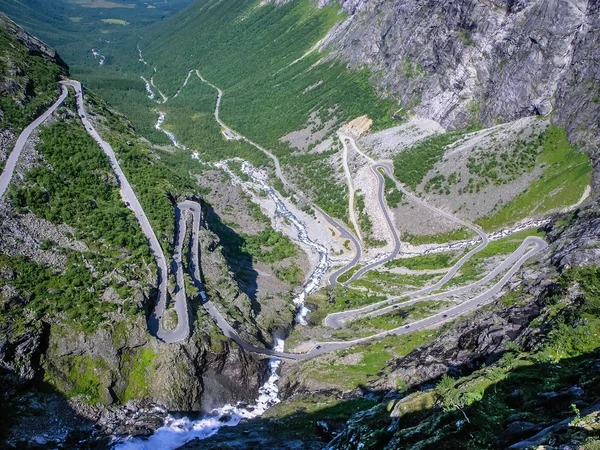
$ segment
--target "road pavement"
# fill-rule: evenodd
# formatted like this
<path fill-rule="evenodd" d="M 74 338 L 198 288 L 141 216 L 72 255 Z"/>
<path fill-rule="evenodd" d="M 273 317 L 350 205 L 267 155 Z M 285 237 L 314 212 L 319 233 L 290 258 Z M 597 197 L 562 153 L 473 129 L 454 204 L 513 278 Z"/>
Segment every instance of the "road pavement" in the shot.
<path fill-rule="evenodd" d="M 20 154 L 29 134 L 46 119 L 68 95 L 67 86 L 75 88 L 78 113 L 86 130 L 99 145 L 107 156 L 119 183 L 123 199 L 135 215 L 148 241 L 157 263 L 159 292 L 156 306 L 148 322 L 149 331 L 160 340 L 169 343 L 178 342 L 187 338 L 190 332 L 189 314 L 183 275 L 182 254 L 187 225 L 184 212 L 192 215 L 193 226 L 190 250 L 190 267 L 193 280 L 200 292 L 204 307 L 225 335 L 247 351 L 274 357 L 297 360 L 305 360 L 325 353 L 389 335 L 399 335 L 426 328 L 431 328 L 493 301 L 502 288 L 520 268 L 524 262 L 547 247 L 546 242 L 536 237 L 528 237 L 518 249 L 482 280 L 443 294 L 448 296 L 491 280 L 505 270 L 505 275 L 488 290 L 460 304 L 424 319 L 370 336 L 346 341 L 334 341 L 315 343 L 309 352 L 301 354 L 281 352 L 254 346 L 245 342 L 229 324 L 206 295 L 201 279 L 199 259 L 199 245 L 200 205 L 191 201 L 182 201 L 174 207 L 178 226 L 172 268 L 176 276 L 177 288 L 174 301 L 178 319 L 176 330 L 165 330 L 161 325 L 167 302 L 167 264 L 161 247 L 145 213 L 119 164 L 112 147 L 102 139 L 86 116 L 81 85 L 77 80 L 61 81 L 62 95 L 54 105 L 25 129 L 19 138 L 11 156 L 14 154 L 13 160 L 2 175 L 2 195 L 6 190 Z M 482 244 L 460 259 L 464 263 L 473 254 L 487 245 L 487 236 L 479 229 L 425 203 L 405 190 L 396 180 L 398 188 L 415 201 L 476 231 L 482 238 Z M 317 207 L 313 206 L 321 214 L 345 237 L 357 239 L 347 228 L 330 217 Z M 454 276 L 458 270 L 458 263 L 435 285 L 427 289 L 435 289 Z M 379 163 L 371 168 L 381 177 L 377 169 L 381 167 L 390 175 L 390 167 Z M 247 140 L 258 148 L 271 155 L 278 168 L 278 177 L 281 171 L 277 158 L 261 147 Z M 360 245 L 357 245 L 355 259 L 347 267 L 353 267 L 360 258 Z M 382 181 L 380 177 L 379 201 L 383 205 Z M 343 313 L 355 315 L 367 311 L 363 309 Z M 413 302 L 432 299 L 428 298 L 415 298 Z M 390 217 L 386 214 L 389 226 L 393 227 Z M 224 126 L 218 119 L 218 104 L 214 116 Z M 222 92 L 218 90 L 220 99 Z M 343 273 L 344 269 L 335 273 Z M 533 244 L 533 249 L 527 250 Z"/>
<path fill-rule="evenodd" d="M 316 343 L 308 353 L 296 353 L 280 352 L 255 346 L 245 342 L 221 314 L 212 302 L 206 297 L 199 268 L 198 239 L 200 219 L 200 207 L 196 202 L 187 201 L 178 204 L 177 207 L 182 210 L 186 210 L 192 214 L 193 222 L 192 239 L 189 264 L 193 281 L 200 293 L 204 307 L 224 335 L 236 342 L 244 350 L 273 357 L 296 360 L 305 360 L 329 352 L 349 347 L 358 343 L 380 338 L 389 335 L 399 335 L 418 330 L 433 327 L 460 315 L 467 313 L 494 300 L 495 296 L 520 268 L 524 262 L 547 247 L 546 242 L 538 237 L 527 237 L 523 243 L 498 269 L 495 274 L 489 276 L 488 281 L 495 277 L 503 270 L 509 269 L 505 275 L 488 290 L 458 305 L 430 317 L 390 330 L 367 337 L 346 341 L 333 341 Z M 185 229 L 180 226 L 178 231 L 185 236 Z M 527 250 L 533 245 L 533 249 Z M 427 299 L 418 299 L 422 301 Z"/>
<path fill-rule="evenodd" d="M 379 165 L 372 165 L 371 169 L 378 181 L 378 201 L 381 210 L 384 216 L 394 242 L 394 246 L 392 252 L 384 258 L 364 266 L 354 273 L 345 284 L 348 284 L 360 278 L 367 272 L 388 262 L 397 258 L 401 249 L 401 242 L 398 233 L 391 216 L 385 197 L 385 180 L 382 174 L 378 170 Z"/>
<path fill-rule="evenodd" d="M 108 157 L 121 189 L 122 198 L 135 215 L 155 257 L 158 269 L 158 296 L 155 308 L 148 322 L 149 332 L 163 342 L 170 343 L 182 341 L 189 336 L 189 318 L 183 285 L 178 283 L 178 293 L 175 298 L 175 307 L 178 318 L 178 325 L 176 329 L 171 331 L 165 330 L 162 326 L 162 320 L 167 303 L 167 279 L 168 273 L 166 260 L 162 248 L 136 195 L 120 166 L 112 147 L 102 139 L 86 115 L 81 84 L 75 80 L 61 81 L 62 86 L 72 86 L 76 92 L 77 107 L 78 113 L 87 132 L 98 144 Z"/>
<path fill-rule="evenodd" d="M 7 160 L 4 168 L 0 176 L 0 198 L 2 198 L 7 190 L 15 170 L 17 162 L 26 143 L 31 133 L 49 117 L 62 103 L 69 93 L 65 86 L 61 86 L 61 94 L 58 100 L 40 116 L 32 122 L 22 131 L 17 140 L 14 147 Z"/>

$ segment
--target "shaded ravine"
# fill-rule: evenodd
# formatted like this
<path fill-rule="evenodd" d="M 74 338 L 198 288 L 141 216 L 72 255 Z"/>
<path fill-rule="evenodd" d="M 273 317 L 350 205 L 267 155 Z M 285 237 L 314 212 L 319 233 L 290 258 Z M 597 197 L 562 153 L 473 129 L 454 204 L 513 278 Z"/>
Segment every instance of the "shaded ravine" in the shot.
<path fill-rule="evenodd" d="M 309 311 L 304 305 L 306 298 L 320 286 L 323 275 L 329 270 L 329 254 L 327 250 L 324 246 L 313 241 L 308 235 L 306 227 L 287 207 L 277 194 L 277 192 L 260 177 L 256 175 L 256 169 L 249 163 L 243 160 L 242 165 L 242 171 L 248 175 L 271 199 L 275 205 L 275 215 L 284 218 L 296 229 L 299 241 L 316 250 L 319 256 L 319 262 L 304 285 L 302 292 L 293 299 L 294 304 L 299 308 L 296 318 L 297 322 L 306 326 L 305 318 Z M 235 183 L 244 187 L 244 182 L 231 171 L 225 162 L 221 162 L 215 165 L 226 172 Z M 246 192 L 251 195 L 249 191 Z"/>

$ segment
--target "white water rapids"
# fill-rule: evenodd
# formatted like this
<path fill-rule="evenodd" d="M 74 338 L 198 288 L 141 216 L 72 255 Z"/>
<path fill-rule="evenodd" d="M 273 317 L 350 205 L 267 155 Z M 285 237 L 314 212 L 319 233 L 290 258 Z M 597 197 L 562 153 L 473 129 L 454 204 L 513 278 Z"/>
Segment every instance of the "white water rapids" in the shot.
<path fill-rule="evenodd" d="M 296 229 L 298 233 L 298 239 L 305 244 L 315 249 L 319 255 L 319 262 L 306 283 L 302 292 L 294 298 L 293 302 L 298 306 L 299 310 L 296 317 L 297 322 L 306 326 L 306 316 L 310 311 L 305 306 L 305 300 L 320 284 L 322 277 L 329 269 L 328 251 L 325 247 L 311 240 L 308 235 L 305 225 L 296 218 L 289 210 L 273 188 L 267 184 L 263 177 L 258 176 L 255 168 L 247 162 L 243 161 L 241 170 L 245 173 L 266 192 L 276 205 L 276 209 L 275 214 L 288 220 Z"/>
<path fill-rule="evenodd" d="M 144 81 L 146 90 L 147 91 L 147 95 L 150 100 L 153 100 L 155 97 L 155 95 L 153 91 L 149 82 L 142 76 L 139 77 Z"/>
<path fill-rule="evenodd" d="M 105 56 L 102 55 L 97 51 L 93 48 L 92 47 L 91 51 L 95 59 L 98 59 L 98 63 L 101 67 L 104 64 L 105 60 Z"/>
<path fill-rule="evenodd" d="M 186 147 L 181 144 L 179 144 L 174 134 L 162 128 L 162 124 L 163 124 L 165 119 L 166 113 L 162 112 L 159 112 L 159 116 L 155 125 L 155 129 L 156 129 L 166 134 L 173 144 L 176 147 L 180 149 L 187 149 L 187 147 Z"/>
<path fill-rule="evenodd" d="M 269 377 L 259 390 L 259 395 L 253 405 L 225 405 L 196 420 L 186 417 L 178 418 L 168 415 L 162 427 L 148 438 L 129 438 L 115 442 L 112 449 L 125 450 L 170 450 L 179 448 L 187 442 L 196 439 L 202 440 L 210 437 L 217 433 L 221 427 L 238 425 L 241 420 L 258 418 L 270 407 L 280 402 L 277 382 L 279 378 L 278 371 L 281 363 L 279 359 L 271 358 L 269 362 Z M 266 192 L 275 205 L 275 214 L 286 219 L 297 231 L 299 241 L 315 249 L 319 255 L 319 262 L 307 280 L 302 291 L 292 300 L 299 309 L 296 318 L 298 323 L 306 324 L 305 317 L 309 310 L 303 305 L 306 299 L 320 284 L 322 278 L 329 269 L 329 255 L 326 248 L 310 239 L 305 225 L 290 211 L 271 186 L 267 184 L 263 176 L 248 162 L 242 160 L 242 171 L 250 177 L 254 185 Z M 233 173 L 225 160 L 214 165 L 227 173 L 235 184 L 239 184 L 246 193 L 251 194 L 246 182 Z M 160 127 L 164 118 L 164 113 L 160 113 L 156 128 L 166 133 L 177 148 L 182 148 L 173 135 Z M 284 339 L 275 338 L 274 351 L 284 351 Z"/>
<path fill-rule="evenodd" d="M 281 361 L 273 358 L 269 362 L 270 376 L 259 390 L 259 396 L 254 404 L 246 406 L 234 405 L 226 405 L 197 420 L 193 420 L 187 417 L 178 418 L 168 415 L 163 426 L 147 439 L 135 438 L 118 442 L 113 446 L 113 450 L 174 450 L 195 439 L 205 439 L 214 435 L 224 426 L 237 426 L 242 419 L 251 419 L 259 417 L 268 409 L 279 402 L 277 382 L 279 378 L 278 371 Z M 284 341 L 277 338 L 274 350 L 284 351 Z"/>

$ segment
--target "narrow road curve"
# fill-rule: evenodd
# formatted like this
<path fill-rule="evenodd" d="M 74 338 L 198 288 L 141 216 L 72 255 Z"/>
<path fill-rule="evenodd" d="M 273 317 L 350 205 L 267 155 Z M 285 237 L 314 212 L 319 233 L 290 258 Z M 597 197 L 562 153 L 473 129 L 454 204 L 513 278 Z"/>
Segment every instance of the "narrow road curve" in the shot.
<path fill-rule="evenodd" d="M 530 237 L 534 246 L 531 250 L 525 251 L 523 245 L 516 251 L 522 254 L 506 274 L 488 290 L 462 303 L 436 314 L 391 330 L 384 331 L 380 333 L 366 337 L 344 342 L 343 344 L 354 345 L 374 339 L 381 338 L 390 335 L 403 335 L 418 330 L 434 328 L 445 322 L 450 321 L 457 317 L 486 305 L 494 301 L 495 297 L 510 280 L 527 260 L 546 249 L 548 245 L 543 239 L 536 237 Z M 339 346 L 341 342 L 324 342 L 319 344 L 320 349 L 327 348 L 330 344 L 335 347 Z M 314 349 L 308 353 L 313 354 Z"/>
<path fill-rule="evenodd" d="M 365 317 L 374 317 L 388 313 L 400 307 L 402 308 L 419 302 L 435 300 L 457 296 L 473 290 L 488 283 L 515 264 L 525 251 L 531 244 L 542 245 L 543 240 L 537 237 L 527 237 L 523 241 L 519 248 L 504 259 L 504 261 L 483 277 L 473 283 L 450 290 L 429 295 L 423 296 L 422 295 L 437 289 L 437 286 L 441 281 L 430 287 L 416 291 L 406 295 L 396 297 L 357 309 L 329 315 L 326 319 L 325 324 L 333 328 L 341 328 L 344 322 L 353 319 L 358 316 Z M 399 303 L 395 303 L 401 299 L 412 299 Z"/>
<path fill-rule="evenodd" d="M 68 95 L 68 91 L 65 86 L 61 86 L 61 94 L 56 102 L 41 115 L 32 122 L 22 131 L 17 140 L 14 147 L 7 160 L 4 168 L 0 176 L 0 198 L 3 197 L 9 185 L 15 170 L 17 162 L 26 143 L 31 133 L 49 117 L 63 102 Z"/>
<path fill-rule="evenodd" d="M 381 210 L 385 218 L 388 227 L 394 241 L 394 246 L 392 252 L 384 258 L 373 262 L 363 267 L 354 273 L 352 277 L 344 284 L 348 284 L 360 278 L 367 272 L 388 262 L 397 258 L 401 249 L 401 241 L 396 228 L 393 222 L 385 197 L 385 180 L 382 174 L 378 171 L 379 165 L 372 165 L 371 169 L 378 181 L 378 201 Z"/>
<path fill-rule="evenodd" d="M 394 302 L 402 298 L 418 296 L 439 289 L 448 282 L 471 257 L 488 246 L 489 242 L 488 236 L 479 228 L 429 204 L 408 191 L 397 181 L 390 166 L 390 162 L 383 161 L 377 162 L 359 149 L 353 137 L 338 131 L 339 136 L 342 141 L 347 140 L 353 145 L 356 151 L 368 160 L 372 164 L 371 169 L 380 176 L 380 190 L 378 196 L 379 203 L 386 216 L 389 225 L 395 230 L 393 223 L 387 213 L 386 204 L 382 190 L 382 186 L 385 182 L 378 169 L 382 169 L 395 184 L 397 188 L 413 202 L 476 232 L 481 239 L 481 243 L 462 257 L 438 282 L 428 287 L 404 296 L 400 296 L 360 308 L 328 315 L 323 322 L 327 327 L 340 328 L 344 321 L 364 312 L 369 311 Z M 355 273 L 348 282 L 353 281 L 366 272 L 395 258 L 391 255 L 363 268 Z"/>
<path fill-rule="evenodd" d="M 351 174 L 348 162 L 348 147 L 346 144 L 345 139 L 343 139 L 341 134 L 338 131 L 338 135 L 343 147 L 342 156 L 343 167 L 348 187 L 348 204 L 349 214 L 350 220 L 354 227 L 358 237 L 362 242 L 362 238 L 355 210 L 354 205 L 355 190 L 353 185 L 352 174 Z"/>
<path fill-rule="evenodd" d="M 47 118 L 68 95 L 67 85 L 73 87 L 76 93 L 77 111 L 87 132 L 96 141 L 107 156 L 120 186 L 123 200 L 134 213 L 149 244 L 157 263 L 159 292 L 155 309 L 148 323 L 149 331 L 160 340 L 169 343 L 177 342 L 187 338 L 190 332 L 188 307 L 185 292 L 182 261 L 183 244 L 186 236 L 186 223 L 184 211 L 192 215 L 193 223 L 192 242 L 190 246 L 190 267 L 193 280 L 200 292 L 204 307 L 225 335 L 247 351 L 275 357 L 297 360 L 305 360 L 325 353 L 389 335 L 401 335 L 416 330 L 434 327 L 457 316 L 473 310 L 494 300 L 495 296 L 520 268 L 524 262 L 547 247 L 546 242 L 536 237 L 529 237 L 511 256 L 512 266 L 498 282 L 484 293 L 440 313 L 407 325 L 366 337 L 347 341 L 317 342 L 309 352 L 302 354 L 297 354 L 275 351 L 254 346 L 243 341 L 206 296 L 201 279 L 199 264 L 199 243 L 200 207 L 196 202 L 184 201 L 175 206 L 175 213 L 178 226 L 173 264 L 177 282 L 177 291 L 175 297 L 175 308 L 179 322 L 175 330 L 167 331 L 161 325 L 167 302 L 167 266 L 163 251 L 144 211 L 120 166 L 112 147 L 102 139 L 85 114 L 81 84 L 75 80 L 60 81 L 62 88 L 61 97 L 47 112 L 31 123 L 21 135 L 19 148 L 15 148 L 15 161 L 5 173 L 5 191 L 16 165 L 16 161 L 29 134 Z M 533 250 L 525 251 L 532 242 L 534 246 Z"/>
<path fill-rule="evenodd" d="M 527 260 L 547 247 L 546 241 L 537 237 L 528 237 L 519 248 L 511 256 L 510 263 L 505 264 L 504 269 L 511 267 L 503 277 L 488 290 L 462 303 L 427 318 L 370 336 L 347 341 L 333 341 L 316 343 L 308 353 L 290 353 L 276 351 L 255 346 L 245 342 L 221 314 L 213 303 L 207 298 L 201 279 L 199 257 L 199 245 L 198 240 L 200 220 L 200 207 L 196 202 L 186 201 L 178 204 L 178 209 L 189 212 L 193 218 L 192 242 L 190 246 L 189 265 L 193 281 L 199 292 L 206 310 L 225 336 L 233 340 L 244 350 L 273 357 L 295 360 L 306 360 L 328 352 L 346 348 L 359 343 L 381 338 L 388 335 L 401 335 L 414 331 L 433 327 L 478 308 L 493 301 L 504 285 L 508 282 Z M 180 220 L 179 235 L 185 235 L 185 231 Z M 533 245 L 533 249 L 527 249 Z"/>
<path fill-rule="evenodd" d="M 154 255 L 158 269 L 158 296 L 155 308 L 148 322 L 149 332 L 160 340 L 167 343 L 174 343 L 186 339 L 190 333 L 188 308 L 183 285 L 178 283 L 177 292 L 175 299 L 175 307 L 178 319 L 177 329 L 171 331 L 165 330 L 162 326 L 162 320 L 167 303 L 167 277 L 168 273 L 166 260 L 162 248 L 136 195 L 120 166 L 112 147 L 100 137 L 85 113 L 81 84 L 75 80 L 61 81 L 62 86 L 70 86 L 75 88 L 78 113 L 87 132 L 98 144 L 108 157 L 120 187 L 122 198 L 135 215 Z M 174 261 L 175 267 L 181 265 Z"/>
<path fill-rule="evenodd" d="M 362 247 L 357 237 L 342 223 L 338 220 L 334 219 L 319 207 L 310 201 L 304 196 L 292 185 L 287 181 L 282 171 L 279 160 L 273 153 L 241 134 L 231 128 L 220 119 L 219 114 L 219 109 L 223 94 L 222 90 L 207 80 L 196 69 L 196 74 L 201 81 L 207 84 L 217 91 L 218 95 L 215 108 L 214 115 L 216 122 L 223 128 L 261 151 L 273 161 L 276 171 L 276 175 L 281 181 L 285 188 L 293 192 L 302 201 L 308 204 L 316 211 L 340 233 L 340 238 L 351 241 L 355 251 L 353 259 L 343 267 L 330 275 L 329 280 L 330 285 L 336 286 L 338 277 L 355 266 L 362 257 Z"/>

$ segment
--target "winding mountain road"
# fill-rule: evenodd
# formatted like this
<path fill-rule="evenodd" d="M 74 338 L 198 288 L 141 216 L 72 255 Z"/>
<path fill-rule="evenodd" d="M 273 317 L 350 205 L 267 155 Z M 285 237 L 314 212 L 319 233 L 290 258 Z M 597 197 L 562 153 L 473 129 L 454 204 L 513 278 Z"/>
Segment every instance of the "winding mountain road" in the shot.
<path fill-rule="evenodd" d="M 348 164 L 348 148 L 346 140 L 354 143 L 354 147 L 359 154 L 365 157 L 374 164 L 370 167 L 378 183 L 377 200 L 388 227 L 394 243 L 393 249 L 389 255 L 379 260 L 370 263 L 356 271 L 350 278 L 350 279 L 342 284 L 347 285 L 363 276 L 367 272 L 387 262 L 397 258 L 401 248 L 400 237 L 392 219 L 385 197 L 385 180 L 381 174 L 377 169 L 377 163 L 360 151 L 350 136 L 338 131 L 338 136 L 342 144 L 343 150 L 344 171 L 348 180 L 348 188 L 350 192 L 350 199 L 353 198 L 354 190 L 352 183 L 352 178 Z M 353 208 L 353 202 L 351 199 L 349 208 Z M 359 231 L 358 223 L 355 223 L 355 227 Z M 351 213 L 350 217 L 354 217 Z"/>
<path fill-rule="evenodd" d="M 140 224 L 141 229 L 148 241 L 155 258 L 158 269 L 158 296 L 155 308 L 148 322 L 148 327 L 151 334 L 166 343 L 173 343 L 181 341 L 187 338 L 190 332 L 187 303 L 183 284 L 178 284 L 178 289 L 175 298 L 175 307 L 178 319 L 178 324 L 176 330 L 165 330 L 162 325 L 162 320 L 167 304 L 167 279 L 168 273 L 166 260 L 161 246 L 139 201 L 133 189 L 121 168 L 112 147 L 102 139 L 86 115 L 81 84 L 75 80 L 61 81 L 62 86 L 70 86 L 75 88 L 78 113 L 87 132 L 98 144 L 108 157 L 111 167 L 115 174 L 120 187 L 123 200 L 132 211 Z M 174 261 L 176 272 L 180 264 Z"/>
<path fill-rule="evenodd" d="M 32 122 L 22 131 L 17 140 L 14 147 L 7 160 L 4 168 L 0 176 L 0 198 L 2 198 L 7 190 L 17 165 L 18 160 L 29 137 L 34 130 L 53 114 L 56 109 L 60 106 L 68 95 L 68 91 L 65 86 L 61 86 L 61 94 L 58 100 L 40 116 Z"/>
<path fill-rule="evenodd" d="M 183 272 L 183 248 L 187 233 L 186 213 L 192 215 L 192 226 L 189 265 L 193 282 L 199 290 L 203 306 L 225 335 L 247 351 L 274 357 L 296 360 L 304 360 L 329 352 L 390 335 L 401 335 L 417 330 L 431 328 L 491 302 L 504 286 L 527 260 L 545 249 L 547 245 L 545 241 L 536 237 L 527 237 L 519 248 L 482 280 L 454 290 L 427 297 L 415 298 L 411 302 L 424 301 L 442 295 L 446 296 L 461 293 L 490 281 L 504 271 L 507 271 L 491 288 L 468 300 L 424 319 L 370 336 L 346 341 L 317 342 L 308 353 L 286 353 L 254 346 L 244 341 L 207 297 L 201 280 L 199 248 L 200 204 L 187 200 L 174 205 L 177 228 L 172 267 L 176 277 L 176 288 L 174 305 L 178 320 L 175 330 L 165 330 L 161 324 L 167 304 L 167 264 L 162 248 L 136 195 L 121 168 L 112 147 L 102 139 L 86 115 L 81 85 L 77 80 L 60 81 L 62 91 L 60 99 L 41 116 L 29 125 L 21 134 L 11 155 L 12 159 L 0 177 L 0 195 L 4 194 L 9 184 L 19 156 L 28 137 L 34 129 L 46 120 L 64 100 L 68 94 L 67 86 L 74 88 L 76 94 L 77 110 L 85 129 L 106 154 L 120 186 L 123 200 L 135 215 L 154 255 L 158 268 L 158 295 L 155 308 L 148 322 L 149 332 L 165 343 L 174 343 L 186 339 L 190 333 L 190 323 Z M 416 296 L 440 287 L 455 275 L 460 267 L 475 253 L 486 246 L 488 242 L 487 236 L 481 230 L 429 205 L 405 190 L 396 180 L 397 187 L 412 199 L 433 210 L 474 230 L 482 239 L 482 244 L 467 254 L 436 284 L 411 295 Z M 355 265 L 360 258 L 360 246 L 351 232 L 344 226 L 313 205 L 342 235 L 347 237 L 357 244 L 355 257 L 351 263 L 336 273 L 342 273 Z M 349 318 L 374 309 L 386 302 L 328 316 L 329 323 L 334 326 Z M 287 186 L 276 157 L 266 150 L 239 134 L 239 136 L 272 157 L 276 165 L 278 175 Z M 393 225 L 385 207 L 382 188 L 385 180 L 380 179 L 378 197 L 391 229 Z M 376 163 L 371 168 L 381 178 L 378 168 L 382 168 L 394 179 L 390 167 L 382 163 Z M 218 103 L 214 116 L 222 126 L 228 129 L 218 118 Z M 373 313 L 377 314 L 389 312 L 389 306 Z M 212 85 L 219 93 L 218 101 L 223 94 L 219 89 Z M 348 139 L 354 146 L 353 138 Z M 398 238 L 396 249 L 400 245 Z"/>
<path fill-rule="evenodd" d="M 485 278 L 489 281 L 508 268 L 505 275 L 488 290 L 464 302 L 424 319 L 370 336 L 346 341 L 331 341 L 315 343 L 311 350 L 305 353 L 292 353 L 276 351 L 259 347 L 246 343 L 221 314 L 216 307 L 206 296 L 200 272 L 198 234 L 200 222 L 200 205 L 191 201 L 185 201 L 176 205 L 179 210 L 189 212 L 193 218 L 193 228 L 191 240 L 189 266 L 193 281 L 198 290 L 203 301 L 203 306 L 226 337 L 230 338 L 246 351 L 274 357 L 295 360 L 306 360 L 329 352 L 346 348 L 361 343 L 391 335 L 400 335 L 418 330 L 435 327 L 442 323 L 469 312 L 491 302 L 504 286 L 520 268 L 526 260 L 545 249 L 547 245 L 545 241 L 537 237 L 527 237 L 523 243 L 494 273 Z M 185 236 L 185 221 L 180 214 L 178 236 Z M 426 297 L 415 301 L 426 301 Z"/>
<path fill-rule="evenodd" d="M 291 184 L 286 179 L 282 171 L 279 159 L 271 152 L 230 127 L 219 118 L 219 109 L 223 94 L 222 90 L 207 80 L 196 69 L 196 74 L 201 81 L 207 84 L 217 91 L 218 94 L 214 114 L 215 119 L 218 124 L 231 134 L 248 143 L 261 151 L 271 159 L 275 165 L 276 175 L 281 181 L 285 188 L 293 192 L 302 201 L 308 204 L 338 231 L 341 239 L 345 239 L 351 241 L 354 248 L 354 257 L 343 267 L 331 274 L 329 278 L 330 285 L 336 286 L 338 277 L 355 266 L 362 257 L 362 248 L 359 239 L 341 222 L 333 218 L 303 195 Z"/>

